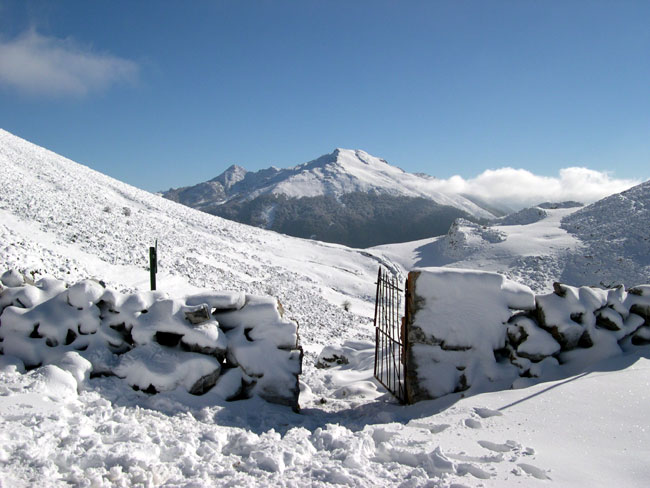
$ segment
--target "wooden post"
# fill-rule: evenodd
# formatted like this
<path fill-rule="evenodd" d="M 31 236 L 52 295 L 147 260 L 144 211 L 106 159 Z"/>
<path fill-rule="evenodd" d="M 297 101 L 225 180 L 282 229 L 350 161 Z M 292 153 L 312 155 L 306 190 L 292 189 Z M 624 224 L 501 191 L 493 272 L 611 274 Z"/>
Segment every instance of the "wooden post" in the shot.
<path fill-rule="evenodd" d="M 417 279 L 420 274 L 418 271 L 409 271 L 405 285 L 405 316 L 403 322 L 403 343 L 404 365 L 404 384 L 406 403 L 411 404 L 415 402 L 415 390 L 417 386 L 415 379 L 415 373 L 412 362 L 410 338 L 410 328 L 413 323 L 414 317 L 416 311 L 416 301 L 415 288 Z"/>
<path fill-rule="evenodd" d="M 156 290 L 156 284 L 157 262 L 157 239 L 155 242 L 155 247 L 149 247 L 150 269 L 150 282 L 152 291 Z"/>

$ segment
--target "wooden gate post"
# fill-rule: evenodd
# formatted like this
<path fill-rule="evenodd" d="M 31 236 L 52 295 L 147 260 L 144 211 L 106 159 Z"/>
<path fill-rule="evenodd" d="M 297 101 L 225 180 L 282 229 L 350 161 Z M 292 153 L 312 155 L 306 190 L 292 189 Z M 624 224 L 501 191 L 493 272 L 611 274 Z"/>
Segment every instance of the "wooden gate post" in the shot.
<path fill-rule="evenodd" d="M 420 274 L 418 271 L 410 271 L 405 284 L 405 312 L 403 334 L 404 374 L 404 386 L 406 403 L 410 404 L 414 403 L 414 393 L 417 389 L 417 384 L 413 369 L 412 358 L 410 347 L 410 327 L 413 322 L 415 313 L 417 309 L 415 288 L 417 279 Z"/>

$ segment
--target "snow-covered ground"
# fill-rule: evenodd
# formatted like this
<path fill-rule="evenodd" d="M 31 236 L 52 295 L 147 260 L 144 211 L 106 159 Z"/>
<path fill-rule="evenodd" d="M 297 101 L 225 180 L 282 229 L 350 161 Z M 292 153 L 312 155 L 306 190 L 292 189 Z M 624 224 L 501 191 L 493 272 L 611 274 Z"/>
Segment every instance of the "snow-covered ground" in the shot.
<path fill-rule="evenodd" d="M 543 215 L 531 222 L 502 225 L 483 226 L 466 221 L 460 221 L 454 224 L 447 235 L 408 243 L 386 245 L 372 248 L 407 270 L 416 267 L 446 266 L 499 272 L 538 291 L 550 290 L 553 282 L 561 278 L 568 256 L 580 251 L 583 245 L 579 239 L 561 228 L 561 220 L 578 208 L 544 210 Z"/>
<path fill-rule="evenodd" d="M 649 475 L 650 435 L 646 420 L 650 397 L 650 350 L 647 346 L 597 364 L 571 378 L 521 389 L 463 397 L 459 394 L 402 407 L 372 379 L 374 280 L 380 263 L 402 274 L 409 268 L 444 264 L 501 271 L 536 290 L 544 290 L 561 275 L 564 256 L 586 245 L 560 226 L 560 218 L 576 209 L 547 210 L 548 217 L 531 224 L 466 229 L 464 224 L 443 238 L 413 244 L 362 250 L 292 238 L 213 217 L 128 186 L 0 131 L 0 271 L 13 267 L 37 278 L 47 275 L 74 282 L 94 276 L 119 291 L 130 292 L 148 289 L 147 248 L 159 239 L 159 288 L 175 298 L 207 290 L 231 290 L 278 296 L 288 317 L 296 319 L 305 354 L 300 397 L 301 414 L 256 398 L 231 403 L 178 390 L 151 395 L 132 390 L 115 376 L 81 381 L 53 364 L 24 373 L 21 363 L 0 355 L 0 484 L 4 486 L 270 486 L 646 486 Z M 317 357 L 325 345 L 345 351 L 349 363 L 317 369 Z"/>
<path fill-rule="evenodd" d="M 554 280 L 577 286 L 600 286 L 609 287 L 621 284 L 628 286 L 650 282 L 650 182 L 646 182 L 622 193 L 611 196 L 586 207 L 553 205 L 529 208 L 495 221 L 489 227 L 462 220 L 456 222 L 446 235 L 419 241 L 379 246 L 370 250 L 393 262 L 405 271 L 417 267 L 442 266 L 499 272 L 539 292 L 551 290 Z"/>

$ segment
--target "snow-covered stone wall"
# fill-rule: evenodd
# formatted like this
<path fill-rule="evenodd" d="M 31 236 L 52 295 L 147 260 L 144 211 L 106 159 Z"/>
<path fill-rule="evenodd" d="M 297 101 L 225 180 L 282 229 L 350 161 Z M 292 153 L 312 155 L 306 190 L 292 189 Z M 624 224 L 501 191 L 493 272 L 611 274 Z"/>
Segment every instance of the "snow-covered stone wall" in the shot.
<path fill-rule="evenodd" d="M 136 389 L 154 393 L 182 388 L 197 396 L 211 390 L 227 401 L 257 395 L 271 402 L 285 404 L 298 409 L 299 384 L 298 379 L 302 366 L 302 351 L 298 343 L 297 323 L 283 318 L 280 304 L 272 297 L 246 295 L 240 292 L 213 292 L 172 299 L 160 292 L 143 292 L 125 295 L 106 288 L 96 281 L 88 280 L 69 286 L 63 281 L 45 278 L 32 284 L 16 271 L 6 271 L 0 279 L 0 353 L 20 359 L 27 368 L 64 362 L 74 364 L 74 372 L 83 379 L 95 375 L 116 375 Z"/>
<path fill-rule="evenodd" d="M 514 282 L 497 273 L 444 268 L 423 268 L 409 274 L 409 312 L 407 316 L 407 392 L 410 402 L 439 397 L 449 393 L 472 389 L 476 392 L 524 386 L 535 377 L 558 378 L 573 374 L 601 359 L 620 354 L 627 348 L 636 345 L 650 343 L 650 285 L 637 286 L 626 291 L 623 287 L 608 290 L 588 287 L 574 287 L 556 284 L 553 293 L 537 296 L 527 287 Z"/>

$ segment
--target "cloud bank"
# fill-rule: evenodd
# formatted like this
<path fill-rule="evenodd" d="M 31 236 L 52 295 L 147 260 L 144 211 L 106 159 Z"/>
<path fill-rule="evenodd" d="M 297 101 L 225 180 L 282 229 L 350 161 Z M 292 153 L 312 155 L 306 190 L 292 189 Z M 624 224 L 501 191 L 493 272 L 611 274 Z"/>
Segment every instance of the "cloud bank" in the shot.
<path fill-rule="evenodd" d="M 138 65 L 132 61 L 113 56 L 109 54 L 93 52 L 88 46 L 84 46 L 71 39 L 60 39 L 41 35 L 31 28 L 16 39 L 9 41 L 0 40 L 0 84 L 10 87 L 31 95 L 60 96 L 83 96 L 91 92 L 101 91 L 116 83 L 134 81 L 138 73 Z"/>
<path fill-rule="evenodd" d="M 615 193 L 620 192 L 642 182 L 638 180 L 616 179 L 605 173 L 582 167 L 571 167 L 560 170 L 557 177 L 538 176 L 527 170 L 507 167 L 494 170 L 486 170 L 475 178 L 467 179 L 457 176 L 446 179 L 434 180 L 436 189 L 442 192 L 463 194 L 480 200 L 502 210 L 512 211 L 535 205 L 546 201 L 559 202 L 573 200 L 588 204 Z"/>

